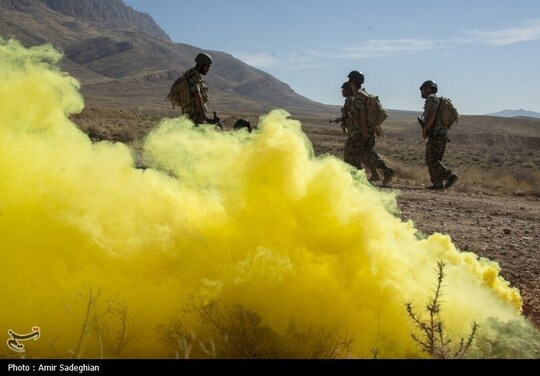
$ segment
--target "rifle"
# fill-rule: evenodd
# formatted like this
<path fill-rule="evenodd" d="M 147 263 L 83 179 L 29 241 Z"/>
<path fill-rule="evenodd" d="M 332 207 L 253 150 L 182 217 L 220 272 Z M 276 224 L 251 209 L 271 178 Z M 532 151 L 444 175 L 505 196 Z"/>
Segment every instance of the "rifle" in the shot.
<path fill-rule="evenodd" d="M 220 118 L 217 116 L 216 111 L 213 111 L 213 116 L 215 116 L 211 119 L 207 121 L 209 122 L 207 123 L 217 125 L 220 129 L 220 130 L 224 131 L 224 127 L 222 122 Z"/>
<path fill-rule="evenodd" d="M 417 120 L 422 129 L 425 128 L 425 122 L 423 118 L 424 117 L 417 117 Z M 451 143 L 450 137 L 449 139 L 447 136 L 446 141 L 449 143 Z M 429 133 L 428 131 L 428 135 L 429 137 Z"/>
<path fill-rule="evenodd" d="M 339 117 L 332 120 L 333 119 L 329 119 L 329 123 L 341 123 L 341 127 L 343 131 L 344 134 L 348 134 L 347 128 L 345 126 L 343 122 L 345 120 L 343 116 L 341 117 Z"/>
<path fill-rule="evenodd" d="M 425 127 L 425 122 L 423 118 L 424 117 L 417 117 L 417 120 L 422 129 Z"/>

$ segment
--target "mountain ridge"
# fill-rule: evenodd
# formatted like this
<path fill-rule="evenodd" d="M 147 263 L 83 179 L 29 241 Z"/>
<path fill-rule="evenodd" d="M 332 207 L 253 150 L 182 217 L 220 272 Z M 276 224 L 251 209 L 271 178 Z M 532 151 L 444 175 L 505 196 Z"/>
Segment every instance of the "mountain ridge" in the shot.
<path fill-rule="evenodd" d="M 339 111 L 339 107 L 321 104 L 297 94 L 290 86 L 267 73 L 250 66 L 225 52 L 204 50 L 187 44 L 172 42 L 159 33 L 149 33 L 139 26 L 139 21 L 147 17 L 127 17 L 126 14 L 141 14 L 128 7 L 120 0 L 5 0 L 0 0 L 0 35 L 6 38 L 14 37 L 28 47 L 50 43 L 65 54 L 60 66 L 82 83 L 81 91 L 88 105 L 96 107 L 121 107 L 135 109 L 170 110 L 172 106 L 164 100 L 175 78 L 186 70 L 194 66 L 194 58 L 201 51 L 210 53 L 215 61 L 206 79 L 210 90 L 210 109 L 220 112 L 241 112 L 247 109 L 251 112 L 264 112 L 276 108 L 282 108 L 292 113 L 322 113 L 327 114 Z M 115 11 L 107 11 L 109 5 Z"/>
<path fill-rule="evenodd" d="M 523 109 L 514 110 L 508 109 L 500 111 L 494 113 L 486 114 L 490 116 L 505 117 L 518 117 L 535 118 L 540 119 L 540 113 L 532 111 L 528 111 Z"/>
<path fill-rule="evenodd" d="M 43 11 L 47 8 L 61 15 L 72 17 L 80 21 L 97 25 L 106 29 L 123 28 L 133 28 L 149 35 L 169 41 L 171 41 L 170 37 L 166 34 L 150 15 L 136 11 L 131 7 L 125 5 L 122 0 L 86 0 L 82 1 L 78 0 L 0 0 L 0 6 L 8 10 L 12 10 L 34 14 Z"/>
<path fill-rule="evenodd" d="M 173 43 L 167 35 L 148 14 L 140 13 L 125 5 L 122 0 L 0 0 L 0 36 L 16 38 L 27 46 L 51 43 L 65 54 L 60 66 L 83 84 L 81 90 L 87 106 L 159 111 L 174 114 L 170 105 L 165 99 L 170 86 L 179 75 L 194 65 L 194 57 L 203 49 L 183 43 Z M 295 115 L 300 114 L 305 117 L 338 117 L 340 106 L 322 104 L 299 95 L 288 85 L 265 72 L 250 66 L 225 52 L 205 50 L 215 58 L 212 68 L 205 78 L 210 89 L 210 109 L 231 114 L 260 113 L 281 107 Z M 393 110 L 389 109 L 390 119 L 409 121 L 416 118 L 418 111 Z M 524 117 L 523 112 L 516 117 Z M 526 119 L 537 120 L 530 116 Z M 488 120 L 496 124 L 497 120 Z"/>

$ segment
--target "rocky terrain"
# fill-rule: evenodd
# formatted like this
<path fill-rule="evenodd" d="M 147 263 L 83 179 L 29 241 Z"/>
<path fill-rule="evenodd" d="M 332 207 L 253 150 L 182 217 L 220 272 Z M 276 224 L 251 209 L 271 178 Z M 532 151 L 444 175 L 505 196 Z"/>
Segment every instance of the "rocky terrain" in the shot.
<path fill-rule="evenodd" d="M 437 232 L 449 234 L 458 248 L 464 251 L 471 251 L 481 257 L 485 257 L 498 262 L 502 270 L 501 275 L 520 291 L 524 300 L 523 312 L 540 328 L 540 255 L 538 251 L 540 242 L 540 199 L 532 197 L 513 197 L 506 195 L 485 193 L 461 192 L 453 189 L 442 191 L 429 191 L 420 186 L 405 185 L 398 180 L 394 186 L 399 192 L 398 204 L 404 219 L 411 219 L 419 230 L 426 234 Z"/>

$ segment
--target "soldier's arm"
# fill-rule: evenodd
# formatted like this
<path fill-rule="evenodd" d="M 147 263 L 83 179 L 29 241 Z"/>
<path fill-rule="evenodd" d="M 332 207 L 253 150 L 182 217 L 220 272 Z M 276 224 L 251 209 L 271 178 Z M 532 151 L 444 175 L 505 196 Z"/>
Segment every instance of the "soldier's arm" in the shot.
<path fill-rule="evenodd" d="M 189 74 L 187 78 L 192 98 L 197 108 L 197 113 L 202 114 L 202 119 L 198 120 L 202 122 L 209 120 L 205 109 L 200 90 L 198 77 L 196 73 L 191 73 L 193 74 Z"/>
<path fill-rule="evenodd" d="M 364 99 L 359 95 L 361 94 L 357 94 L 354 99 L 354 111 L 356 111 L 358 117 L 359 123 L 360 133 L 361 131 L 362 136 L 366 137 L 368 133 L 367 124 L 367 117 L 365 103 L 365 99 Z"/>
<path fill-rule="evenodd" d="M 199 91 L 198 91 L 193 94 L 193 97 L 198 110 L 199 115 L 200 114 L 202 114 L 202 119 L 199 120 L 204 121 L 208 121 L 208 117 Z"/>
<path fill-rule="evenodd" d="M 439 103 L 439 100 L 435 96 L 431 96 L 426 99 L 426 102 L 424 107 L 425 121 L 425 125 L 424 129 L 426 133 L 428 132 L 431 127 L 435 124 Z"/>

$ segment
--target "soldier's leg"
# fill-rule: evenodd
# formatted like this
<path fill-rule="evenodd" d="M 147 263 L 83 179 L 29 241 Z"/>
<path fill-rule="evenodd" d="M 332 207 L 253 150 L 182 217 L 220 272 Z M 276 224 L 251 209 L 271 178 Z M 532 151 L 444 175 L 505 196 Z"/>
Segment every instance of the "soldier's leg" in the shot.
<path fill-rule="evenodd" d="M 195 113 L 190 111 L 185 111 L 183 108 L 182 113 L 182 114 L 186 116 L 189 119 L 196 125 L 194 126 L 198 126 L 199 123 L 197 117 Z"/>
<path fill-rule="evenodd" d="M 361 146 L 361 141 L 357 134 L 351 134 L 347 139 L 345 144 L 344 155 L 344 161 L 360 170 L 363 168 L 362 163 L 361 154 L 359 150 Z"/>
<path fill-rule="evenodd" d="M 426 147 L 425 159 L 429 174 L 430 174 L 431 182 L 436 186 L 442 185 L 443 181 L 449 177 L 452 173 L 449 169 L 444 166 L 441 162 L 445 152 L 446 144 L 446 135 L 436 135 L 429 137 Z"/>
<path fill-rule="evenodd" d="M 366 152 L 365 157 L 366 161 L 366 165 L 373 169 L 381 169 L 384 175 L 383 184 L 384 186 L 390 183 L 394 175 L 394 171 L 386 165 L 385 161 L 381 157 L 374 149 L 375 143 L 375 136 L 371 135 L 366 141 Z"/>
<path fill-rule="evenodd" d="M 370 170 L 370 178 L 368 180 L 372 182 L 381 180 L 376 168 L 371 167 Z"/>

